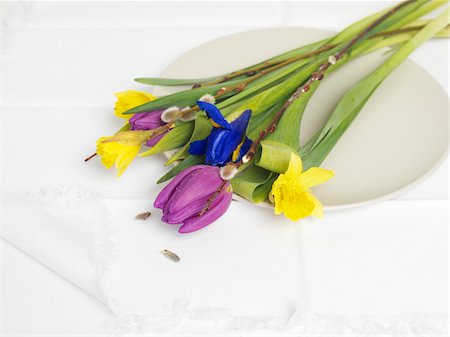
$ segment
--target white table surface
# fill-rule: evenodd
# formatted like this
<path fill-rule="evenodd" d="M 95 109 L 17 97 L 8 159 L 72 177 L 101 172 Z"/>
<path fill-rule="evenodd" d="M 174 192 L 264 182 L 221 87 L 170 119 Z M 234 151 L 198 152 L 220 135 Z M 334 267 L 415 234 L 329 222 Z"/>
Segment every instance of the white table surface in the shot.
<path fill-rule="evenodd" d="M 133 77 L 157 75 L 175 58 L 192 47 L 208 40 L 244 30 L 287 25 L 311 26 L 337 30 L 365 15 L 389 5 L 385 2 L 360 1 L 356 2 L 335 1 L 331 2 L 163 3 L 131 2 L 11 2 L 3 4 L 3 42 L 2 173 L 2 191 L 21 193 L 55 183 L 77 183 L 95 191 L 107 199 L 141 199 L 154 197 L 159 189 L 153 182 L 163 173 L 160 157 L 134 163 L 120 180 L 114 179 L 114 172 L 105 172 L 97 162 L 83 163 L 80 159 L 91 153 L 95 141 L 101 133 L 110 134 L 120 125 L 110 114 L 114 100 L 112 93 L 123 90 L 144 88 L 132 82 Z M 304 222 L 301 232 L 307 280 L 313 311 L 326 315 L 384 314 L 407 312 L 445 314 L 447 310 L 448 234 L 447 219 L 448 161 L 425 182 L 396 200 L 359 209 L 329 213 L 323 222 Z M 101 305 L 79 289 L 12 245 L 2 241 L 2 291 L 1 326 L 3 335 L 97 335 L 107 333 L 108 314 Z M 432 41 L 413 54 L 412 59 L 429 71 L 449 93 L 448 41 Z M 210 334 L 212 328 L 194 326 L 187 324 L 178 334 Z"/>

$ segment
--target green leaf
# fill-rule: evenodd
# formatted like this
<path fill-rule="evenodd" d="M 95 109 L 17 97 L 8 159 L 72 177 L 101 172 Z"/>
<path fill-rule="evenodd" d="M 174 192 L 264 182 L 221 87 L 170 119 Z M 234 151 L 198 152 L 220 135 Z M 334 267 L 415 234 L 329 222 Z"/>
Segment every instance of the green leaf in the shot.
<path fill-rule="evenodd" d="M 261 146 L 260 150 L 256 153 L 255 160 L 256 165 L 270 171 L 278 173 L 283 173 L 287 170 L 289 165 L 290 159 L 292 153 L 298 154 L 295 148 L 292 147 L 283 143 L 267 140 L 261 141 Z"/>
<path fill-rule="evenodd" d="M 173 178 L 174 177 L 179 173 L 185 169 L 194 165 L 196 165 L 204 163 L 204 156 L 197 156 L 189 155 L 189 156 L 185 158 L 182 162 L 178 164 L 174 167 L 157 181 L 158 184 L 162 183 Z"/>
<path fill-rule="evenodd" d="M 163 78 L 136 78 L 135 81 L 139 83 L 150 85 L 169 86 L 174 86 L 193 85 L 193 84 L 209 82 L 219 79 L 222 76 L 217 76 L 213 77 L 206 78 L 190 79 L 185 79 Z"/>
<path fill-rule="evenodd" d="M 309 151 L 302 151 L 304 154 L 304 168 L 306 169 L 312 166 L 319 166 L 362 109 L 373 93 L 378 87 L 417 47 L 440 31 L 450 23 L 450 10 L 448 9 L 440 15 L 416 34 L 413 38 L 403 44 L 403 46 L 378 68 L 365 78 L 352 87 L 341 99 L 325 125 L 307 146 Z"/>
<path fill-rule="evenodd" d="M 290 65 L 297 71 L 293 71 L 290 67 L 281 73 L 271 74 L 269 73 L 266 80 L 235 95 L 224 102 L 217 105 L 219 109 L 230 104 L 241 100 L 265 87 L 267 87 L 275 80 L 282 77 L 286 74 L 293 72 L 293 74 L 281 83 L 270 87 L 259 93 L 247 100 L 239 107 L 237 112 L 247 109 L 252 109 L 253 115 L 256 115 L 274 105 L 276 101 L 284 98 L 292 92 L 293 92 L 298 85 L 307 78 L 313 69 L 312 66 L 303 67 L 307 61 L 301 60 L 301 66 L 299 69 L 297 64 Z"/>
<path fill-rule="evenodd" d="M 446 1 L 438 0 L 428 1 L 421 1 L 418 8 L 416 8 L 407 15 L 402 18 L 395 20 L 393 24 L 389 29 L 396 29 L 404 26 L 429 13 L 441 6 L 449 2 Z"/>
<path fill-rule="evenodd" d="M 214 95 L 218 90 L 224 86 L 224 83 L 220 83 L 215 85 L 203 87 L 198 88 L 179 92 L 165 96 L 159 98 L 129 110 L 123 114 L 131 114 L 148 112 L 154 110 L 167 108 L 171 106 L 185 107 L 186 106 L 194 106 L 199 98 L 205 94 L 210 94 Z M 227 85 L 234 85 L 238 84 L 242 80 L 237 80 L 233 81 L 227 82 Z"/>
<path fill-rule="evenodd" d="M 292 50 L 286 52 L 269 59 L 263 62 L 281 62 L 286 60 L 292 57 L 294 57 L 305 54 L 317 49 L 330 43 L 330 41 L 334 38 L 327 38 L 307 45 L 301 46 Z M 257 65 L 264 63 L 262 62 Z"/>
<path fill-rule="evenodd" d="M 172 129 L 160 140 L 152 147 L 148 150 L 144 152 L 139 154 L 139 156 L 148 156 L 156 154 L 175 149 L 183 145 L 188 141 L 192 134 L 194 127 L 194 121 L 189 122 L 181 123 Z"/>
<path fill-rule="evenodd" d="M 282 107 L 284 103 L 283 101 L 279 101 L 273 106 L 264 112 L 252 117 L 249 124 L 247 132 L 247 136 L 251 139 L 256 139 L 258 136 L 260 131 L 266 129 L 270 124 L 276 112 Z"/>
<path fill-rule="evenodd" d="M 300 127 L 304 111 L 312 95 L 322 82 L 320 81 L 315 81 L 310 86 L 309 91 L 301 93 L 300 97 L 295 100 L 289 106 L 283 114 L 279 122 L 278 123 L 274 132 L 265 138 L 269 140 L 283 143 L 297 149 L 300 145 Z"/>
<path fill-rule="evenodd" d="M 251 109 L 254 116 L 262 112 L 267 110 L 278 102 L 286 100 L 296 89 L 300 85 L 308 78 L 313 71 L 317 68 L 318 64 L 315 63 L 301 69 L 283 82 L 277 85 L 265 90 L 248 100 L 236 110 L 237 113 L 246 109 Z"/>
<path fill-rule="evenodd" d="M 186 158 L 188 154 L 189 155 L 188 151 L 189 147 L 192 142 L 206 138 L 210 134 L 212 127 L 212 125 L 206 116 L 202 115 L 197 117 L 194 122 L 195 126 L 190 139 L 180 148 L 178 152 L 173 155 L 166 163 L 165 165 L 169 165 L 182 158 Z"/>
<path fill-rule="evenodd" d="M 271 189 L 271 187 L 278 175 L 259 167 L 252 164 L 231 181 L 232 186 L 234 192 L 248 200 L 255 203 L 261 202 L 265 200 Z"/>
<path fill-rule="evenodd" d="M 380 11 L 362 19 L 352 24 L 343 30 L 339 33 L 331 40 L 330 44 L 341 43 L 349 40 L 361 32 L 369 26 L 373 22 L 378 19 L 399 4 L 395 4 L 395 5 L 389 8 Z M 408 15 L 417 11 L 420 6 L 429 1 L 430 0 L 415 0 L 417 1 L 412 1 L 407 5 L 402 8 L 385 20 L 373 30 L 369 33 L 372 34 L 386 29 L 396 25 L 396 23 L 401 22 L 405 24 L 414 20 L 416 20 L 412 17 L 406 18 Z"/>

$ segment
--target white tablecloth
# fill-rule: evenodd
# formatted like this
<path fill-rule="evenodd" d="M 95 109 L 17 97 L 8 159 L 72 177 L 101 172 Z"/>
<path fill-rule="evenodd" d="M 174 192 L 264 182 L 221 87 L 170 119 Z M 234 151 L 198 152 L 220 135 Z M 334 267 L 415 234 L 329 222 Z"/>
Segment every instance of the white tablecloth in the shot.
<path fill-rule="evenodd" d="M 110 134 L 121 125 L 111 114 L 115 91 L 144 88 L 132 82 L 133 77 L 156 75 L 175 58 L 188 49 L 205 41 L 234 32 L 268 26 L 295 25 L 311 26 L 337 30 L 365 15 L 389 5 L 385 2 L 335 2 L 196 3 L 56 2 L 13 2 L 4 4 L 4 104 L 2 116 L 3 159 L 2 171 L 6 205 L 3 220 L 3 235 L 9 243 L 2 242 L 3 289 L 2 296 L 3 333 L 37 335 L 92 334 L 170 331 L 175 334 L 239 334 L 247 330 L 274 334 L 304 332 L 319 334 L 443 333 L 447 309 L 448 249 L 447 207 L 448 162 L 424 183 L 396 200 L 358 209 L 328 213 L 323 221 L 305 221 L 297 227 L 277 217 L 277 230 L 269 226 L 251 241 L 252 226 L 276 221 L 267 211 L 235 204 L 217 225 L 188 238 L 173 237 L 173 228 L 159 226 L 156 215 L 148 222 L 136 222 L 130 216 L 147 209 L 161 187 L 153 183 L 164 171 L 160 157 L 136 161 L 119 180 L 94 161 L 85 164 L 82 159 L 93 151 L 93 145 L 100 133 Z M 448 90 L 448 42 L 432 41 L 411 56 L 426 69 Z M 159 256 L 159 249 L 171 248 L 182 256 L 182 263 L 174 265 Z M 267 257 L 254 256 L 258 242 L 268 244 Z M 170 273 L 190 274 L 190 278 L 166 280 Z M 234 267 L 227 264 L 226 251 L 238 262 Z M 240 279 L 249 266 L 255 266 L 248 279 Z M 179 293 L 179 282 L 186 282 L 190 290 Z M 96 245 L 106 244 L 100 256 L 94 254 Z M 114 270 L 107 269 L 110 259 L 115 259 Z M 229 288 L 217 289 L 216 284 L 229 284 Z M 237 312 L 228 310 L 238 301 Z M 55 204 L 55 200 L 67 200 L 66 204 Z M 142 270 L 146 262 L 153 268 Z M 137 280 L 128 279 L 136 275 L 143 278 Z M 204 249 L 189 249 L 204 244 Z M 211 250 L 224 253 L 208 255 Z M 242 295 L 235 293 L 234 289 L 242 289 Z M 110 228 L 116 235 L 109 237 Z"/>

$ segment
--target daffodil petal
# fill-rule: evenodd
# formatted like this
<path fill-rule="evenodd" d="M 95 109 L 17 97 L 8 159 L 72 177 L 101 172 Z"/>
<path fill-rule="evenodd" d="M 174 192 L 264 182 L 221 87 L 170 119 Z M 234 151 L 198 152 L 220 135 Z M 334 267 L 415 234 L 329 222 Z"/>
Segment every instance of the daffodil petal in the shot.
<path fill-rule="evenodd" d="M 101 158 L 101 163 L 108 169 L 109 169 L 114 165 L 116 158 L 116 156 L 110 156 L 112 155 L 106 156 L 102 155 Z"/>
<path fill-rule="evenodd" d="M 100 157 L 102 163 L 105 167 L 109 169 L 115 164 L 118 171 L 118 177 L 122 174 L 138 153 L 141 147 L 141 144 L 135 145 L 127 145 L 116 142 L 104 142 L 107 140 L 111 140 L 113 137 L 102 137 L 97 140 L 97 148 L 96 152 Z"/>
<path fill-rule="evenodd" d="M 280 174 L 273 184 L 271 194 L 274 205 L 275 214 L 279 214 L 283 213 L 288 218 L 294 221 L 310 216 L 323 217 L 323 207 L 319 200 L 311 193 L 309 188 L 324 182 L 329 179 L 335 174 L 332 171 L 319 168 L 312 168 L 302 173 L 302 163 L 300 157 L 292 152 L 288 169 L 284 174 Z"/>
<path fill-rule="evenodd" d="M 300 181 L 302 185 L 304 185 L 309 188 L 323 183 L 325 182 L 334 176 L 334 172 L 333 171 L 320 168 L 316 167 L 311 167 L 300 175 Z"/>
<path fill-rule="evenodd" d="M 322 218 L 323 216 L 323 206 L 319 200 L 312 194 L 310 193 L 309 197 L 310 199 L 314 204 L 315 205 L 313 210 L 310 215 L 315 217 L 318 218 Z"/>
<path fill-rule="evenodd" d="M 115 162 L 115 165 L 118 171 L 118 177 L 122 175 L 123 173 L 139 152 L 140 146 L 127 146 L 127 150 L 119 154 Z"/>
<path fill-rule="evenodd" d="M 115 93 L 117 100 L 115 106 L 114 112 L 117 117 L 129 119 L 129 118 L 134 115 L 130 114 L 126 115 L 123 113 L 133 108 L 154 100 L 157 98 L 149 93 L 141 92 L 133 90 L 127 90 L 129 91 Z"/>
<path fill-rule="evenodd" d="M 303 168 L 302 161 L 300 157 L 293 153 L 291 153 L 290 161 L 289 164 L 288 169 L 285 173 L 289 178 L 296 179 L 301 175 Z"/>

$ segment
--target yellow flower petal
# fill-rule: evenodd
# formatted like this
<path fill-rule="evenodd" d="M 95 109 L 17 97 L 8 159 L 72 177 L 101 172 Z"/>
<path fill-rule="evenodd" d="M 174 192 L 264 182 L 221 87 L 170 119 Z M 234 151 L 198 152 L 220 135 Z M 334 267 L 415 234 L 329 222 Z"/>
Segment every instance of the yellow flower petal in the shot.
<path fill-rule="evenodd" d="M 289 178 L 296 179 L 301 175 L 303 169 L 302 162 L 301 158 L 295 154 L 291 153 L 290 161 L 289 164 L 288 169 L 285 173 Z"/>
<path fill-rule="evenodd" d="M 309 197 L 314 204 L 314 208 L 312 212 L 311 211 L 311 216 L 313 216 L 317 218 L 322 218 L 323 216 L 323 206 L 319 200 L 311 193 L 309 193 L 310 195 Z"/>
<path fill-rule="evenodd" d="M 311 194 L 306 192 L 303 192 L 296 194 L 294 200 L 285 199 L 281 202 L 283 203 L 282 207 L 284 211 L 285 216 L 294 221 L 305 218 L 311 215 L 315 207 L 315 203 L 310 198 Z"/>
<path fill-rule="evenodd" d="M 300 177 L 301 184 L 309 188 L 323 183 L 325 182 L 334 176 L 334 172 L 333 171 L 320 168 L 316 167 L 314 167 L 310 168 L 301 174 Z"/>
<path fill-rule="evenodd" d="M 130 146 L 124 145 L 127 147 L 126 152 L 123 152 L 120 154 L 118 156 L 115 163 L 116 169 L 118 170 L 118 174 L 117 177 L 121 176 L 123 173 L 139 152 L 140 146 Z"/>
<path fill-rule="evenodd" d="M 117 100 L 115 104 L 115 108 L 114 112 L 117 117 L 129 119 L 133 115 L 124 115 L 123 113 L 133 108 L 154 100 L 157 98 L 149 93 L 142 92 L 131 90 L 127 90 L 129 91 L 115 93 Z"/>
<path fill-rule="evenodd" d="M 121 131 L 117 133 L 113 136 L 103 141 L 103 143 L 118 143 L 122 145 L 128 145 L 133 146 L 142 145 L 146 141 L 147 141 L 154 131 L 152 130 L 134 130 L 132 131 Z"/>
<path fill-rule="evenodd" d="M 302 174 L 302 163 L 299 156 L 292 153 L 288 169 L 284 174 L 280 174 L 272 186 L 271 194 L 274 205 L 275 214 L 279 214 L 283 213 L 288 218 L 294 221 L 310 216 L 323 217 L 323 207 L 319 200 L 310 192 L 309 187 L 322 183 L 332 177 L 334 173 L 331 171 L 318 168 L 311 168 Z"/>
<path fill-rule="evenodd" d="M 280 174 L 276 181 L 273 183 L 272 187 L 271 194 L 273 197 L 274 208 L 275 214 L 279 215 L 283 213 L 283 210 L 281 206 L 282 196 L 282 191 L 283 187 L 285 184 L 285 178 L 284 174 Z"/>
<path fill-rule="evenodd" d="M 118 171 L 118 176 L 120 176 L 136 156 L 140 149 L 141 144 L 135 145 L 129 145 L 123 144 L 116 142 L 104 142 L 111 140 L 113 137 L 101 137 L 97 142 L 97 154 L 100 156 L 102 164 L 109 169 L 115 164 Z"/>

